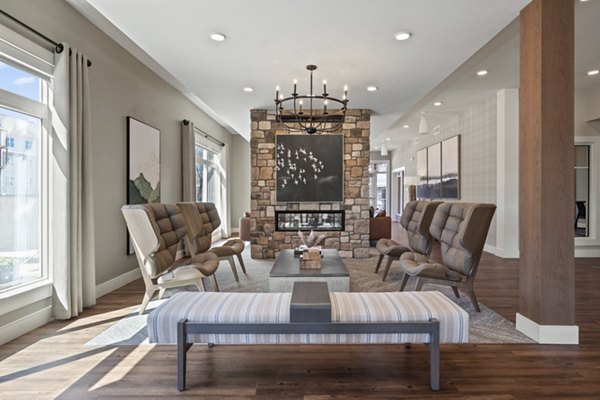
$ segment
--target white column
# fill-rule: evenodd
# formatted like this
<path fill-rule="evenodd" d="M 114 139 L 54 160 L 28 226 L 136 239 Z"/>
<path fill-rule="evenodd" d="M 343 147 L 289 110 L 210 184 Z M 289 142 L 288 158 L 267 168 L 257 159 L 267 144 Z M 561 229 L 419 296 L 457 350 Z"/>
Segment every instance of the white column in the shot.
<path fill-rule="evenodd" d="M 497 255 L 504 258 L 519 258 L 519 219 L 518 212 L 519 188 L 518 184 L 519 170 L 519 94 L 518 89 L 502 89 L 497 94 L 497 200 L 496 223 L 496 248 L 493 252 Z"/>

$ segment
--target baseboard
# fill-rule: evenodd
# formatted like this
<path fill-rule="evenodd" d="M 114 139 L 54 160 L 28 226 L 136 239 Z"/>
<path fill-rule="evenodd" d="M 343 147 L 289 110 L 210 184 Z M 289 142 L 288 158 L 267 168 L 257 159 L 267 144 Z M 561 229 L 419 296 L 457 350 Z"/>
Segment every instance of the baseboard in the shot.
<path fill-rule="evenodd" d="M 141 278 L 141 273 L 138 267 L 132 270 L 123 274 L 103 283 L 96 286 L 96 299 L 97 299 L 107 294 L 124 286 L 129 283 Z"/>
<path fill-rule="evenodd" d="M 580 246 L 576 245 L 575 248 L 575 257 L 578 258 L 595 258 L 600 257 L 600 250 L 597 246 L 593 247 Z"/>
<path fill-rule="evenodd" d="M 51 305 L 15 321 L 1 327 L 0 332 L 0 346 L 42 326 L 53 320 Z"/>
<path fill-rule="evenodd" d="M 494 246 L 486 244 L 485 245 L 483 250 L 487 252 L 495 255 L 501 258 L 519 258 L 519 251 L 518 249 L 508 250 Z"/>
<path fill-rule="evenodd" d="M 579 344 L 579 329 L 577 325 L 540 325 L 526 317 L 518 313 L 516 315 L 516 329 L 523 333 L 537 342 L 541 344 Z"/>

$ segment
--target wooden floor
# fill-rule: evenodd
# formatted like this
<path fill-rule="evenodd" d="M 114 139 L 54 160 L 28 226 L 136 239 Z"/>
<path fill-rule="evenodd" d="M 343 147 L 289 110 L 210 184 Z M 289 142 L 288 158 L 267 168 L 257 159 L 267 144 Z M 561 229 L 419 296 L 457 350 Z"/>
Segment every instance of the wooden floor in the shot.
<path fill-rule="evenodd" d="M 430 391 L 428 380 L 428 353 L 425 346 L 416 345 L 409 349 L 399 346 L 228 346 L 210 348 L 195 345 L 189 352 L 188 390 L 180 394 L 175 388 L 175 350 L 174 346 L 90 347 L 82 345 L 139 305 L 144 283 L 137 281 L 99 299 L 98 304 L 72 321 L 51 323 L 0 348 L 0 399 L 105 399 L 179 397 L 225 399 L 229 398 L 300 399 L 432 398 L 443 399 L 570 399 L 579 398 L 600 399 L 600 259 L 576 259 L 576 319 L 581 331 L 579 346 L 534 345 L 441 345 L 441 391 L 436 393 Z M 517 309 L 518 261 L 501 259 L 485 253 L 475 287 L 480 301 L 513 321 Z M 401 237 L 401 232 L 394 230 L 395 237 Z"/>

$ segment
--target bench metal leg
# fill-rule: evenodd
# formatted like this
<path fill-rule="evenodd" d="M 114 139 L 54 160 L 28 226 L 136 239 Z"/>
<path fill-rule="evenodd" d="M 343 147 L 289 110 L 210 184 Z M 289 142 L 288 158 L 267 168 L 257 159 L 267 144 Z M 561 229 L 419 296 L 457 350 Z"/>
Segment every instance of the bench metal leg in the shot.
<path fill-rule="evenodd" d="M 440 347 L 439 326 L 439 322 L 435 319 L 429 320 L 432 322 L 429 348 L 430 352 L 430 386 L 433 391 L 439 391 L 439 380 L 440 358 Z"/>
<path fill-rule="evenodd" d="M 192 344 L 187 343 L 187 335 L 185 327 L 186 319 L 183 319 L 178 322 L 177 331 L 177 389 L 181 391 L 185 390 L 186 380 L 186 376 L 187 352 Z"/>

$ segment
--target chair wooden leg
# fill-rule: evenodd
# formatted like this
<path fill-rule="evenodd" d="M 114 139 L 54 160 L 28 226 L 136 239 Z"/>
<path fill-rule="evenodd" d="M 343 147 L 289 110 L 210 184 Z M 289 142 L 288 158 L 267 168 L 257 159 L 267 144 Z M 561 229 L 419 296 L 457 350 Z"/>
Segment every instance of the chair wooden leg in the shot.
<path fill-rule="evenodd" d="M 147 289 L 144 295 L 142 303 L 140 307 L 139 314 L 140 315 L 142 315 L 144 312 L 149 302 L 152 298 L 155 292 L 154 288 L 153 290 Z"/>
<path fill-rule="evenodd" d="M 416 287 L 416 291 L 421 291 L 423 286 L 425 282 L 423 280 L 419 279 L 417 281 Z"/>
<path fill-rule="evenodd" d="M 160 288 L 159 291 L 158 299 L 162 299 L 166 291 L 166 289 L 164 288 Z"/>
<path fill-rule="evenodd" d="M 204 277 L 201 279 L 202 283 L 203 291 L 205 292 L 207 291 L 205 277 Z M 200 292 L 200 289 L 199 290 Z"/>
<path fill-rule="evenodd" d="M 457 298 L 460 298 L 460 295 L 457 287 L 455 286 L 451 286 L 454 293 Z"/>
<path fill-rule="evenodd" d="M 465 290 L 472 303 L 476 311 L 479 312 L 481 311 L 479 306 L 478 301 L 475 295 L 473 288 L 469 288 Z"/>
<path fill-rule="evenodd" d="M 375 273 L 378 273 L 380 267 L 383 259 L 385 255 L 384 254 L 380 254 L 378 260 L 375 271 Z"/>
<path fill-rule="evenodd" d="M 392 262 L 398 259 L 398 257 L 393 257 L 388 255 L 388 258 L 383 276 L 382 281 L 385 281 L 386 278 L 390 269 Z"/>
<path fill-rule="evenodd" d="M 408 281 L 410 276 L 406 273 L 404 273 L 402 280 L 402 282 L 399 291 L 403 291 Z"/>
<path fill-rule="evenodd" d="M 243 260 L 242 255 L 243 254 L 239 253 L 236 255 L 240 264 L 242 270 L 244 274 L 248 273 L 246 271 L 245 265 Z"/>
<path fill-rule="evenodd" d="M 215 274 L 211 275 L 212 279 L 215 289 L 216 292 L 219 292 L 220 291 L 218 285 L 217 280 Z"/>
<path fill-rule="evenodd" d="M 233 256 L 228 256 L 227 259 L 229 263 L 235 278 L 236 282 L 239 282 L 239 278 L 236 267 L 234 261 Z"/>

